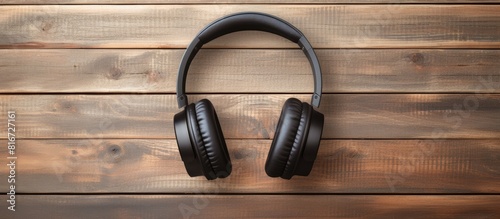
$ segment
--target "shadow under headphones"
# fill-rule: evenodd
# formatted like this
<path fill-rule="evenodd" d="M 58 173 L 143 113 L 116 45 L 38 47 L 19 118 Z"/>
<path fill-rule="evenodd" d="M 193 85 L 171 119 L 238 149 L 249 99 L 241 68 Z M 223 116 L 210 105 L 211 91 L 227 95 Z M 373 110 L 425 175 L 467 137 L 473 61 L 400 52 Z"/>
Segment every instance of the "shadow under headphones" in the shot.
<path fill-rule="evenodd" d="M 314 81 L 314 93 L 311 100 L 312 106 L 295 98 L 288 99 L 284 104 L 266 162 L 265 170 L 268 176 L 289 179 L 294 175 L 306 176 L 310 173 L 318 151 L 324 123 L 324 115 L 316 110 L 311 106 L 319 107 L 322 91 L 322 82 L 320 64 L 312 47 L 304 35 L 296 28 L 284 20 L 267 14 L 250 12 L 244 12 L 223 17 L 206 26 L 194 39 L 187 48 L 182 58 L 178 72 L 176 93 L 177 93 L 178 108 L 185 108 L 174 116 L 174 129 L 179 150 L 187 172 L 191 177 L 204 175 L 208 180 L 227 177 L 231 172 L 232 166 L 221 127 L 213 105 L 209 100 L 203 99 L 195 103 L 188 104 L 188 100 L 185 91 L 185 86 L 187 74 L 190 64 L 201 47 L 205 44 L 221 36 L 234 32 L 248 30 L 256 30 L 276 34 L 298 44 L 305 54 L 309 61 L 313 71 Z"/>

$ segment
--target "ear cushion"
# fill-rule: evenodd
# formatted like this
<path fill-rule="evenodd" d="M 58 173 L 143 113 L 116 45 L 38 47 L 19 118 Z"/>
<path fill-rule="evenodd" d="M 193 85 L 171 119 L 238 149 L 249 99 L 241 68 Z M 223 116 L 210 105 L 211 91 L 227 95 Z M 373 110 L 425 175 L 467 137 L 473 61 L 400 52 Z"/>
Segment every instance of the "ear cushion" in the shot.
<path fill-rule="evenodd" d="M 296 134 L 290 153 L 289 157 L 282 175 L 281 177 L 285 179 L 290 179 L 293 175 L 299 159 L 299 155 L 303 149 L 302 147 L 305 145 L 305 140 L 308 133 L 309 124 L 311 116 L 312 107 L 307 103 L 302 103 L 302 112 L 299 125 Z"/>
<path fill-rule="evenodd" d="M 221 178 L 225 178 L 230 174 L 231 170 L 231 165 L 229 155 L 222 131 L 214 108 L 211 102 L 207 99 L 203 99 L 196 103 L 195 108 L 197 121 L 203 145 L 203 147 L 199 147 L 200 151 L 204 149 L 205 150 L 212 169 L 216 176 Z"/>
<path fill-rule="evenodd" d="M 268 176 L 273 177 L 278 177 L 283 175 L 285 168 L 290 157 L 291 152 L 296 138 L 302 115 L 302 103 L 299 99 L 291 98 L 284 103 L 277 127 L 266 162 L 265 166 L 265 170 Z"/>
<path fill-rule="evenodd" d="M 193 148 L 195 149 L 199 161 L 201 165 L 202 171 L 206 178 L 210 180 L 215 179 L 216 177 L 207 154 L 201 135 L 195 108 L 195 104 L 191 103 L 186 107 L 188 124 L 190 132 L 190 135 L 194 142 L 193 143 L 195 144 Z"/>

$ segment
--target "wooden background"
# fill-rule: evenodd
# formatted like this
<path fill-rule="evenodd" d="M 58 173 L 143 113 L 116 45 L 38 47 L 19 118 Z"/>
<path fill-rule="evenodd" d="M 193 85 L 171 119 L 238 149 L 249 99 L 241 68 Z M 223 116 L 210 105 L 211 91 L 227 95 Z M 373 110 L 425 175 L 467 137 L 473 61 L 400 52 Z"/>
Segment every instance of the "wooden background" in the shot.
<path fill-rule="evenodd" d="M 0 128 L 0 164 L 1 218 L 181 218 L 188 215 L 193 218 L 328 217 L 496 218 L 500 216 L 500 5 L 491 0 L 418 0 L 402 1 L 376 0 L 318 0 L 310 2 L 298 0 L 260 0 L 249 3 L 243 0 L 149 0 L 145 1 L 51 0 L 44 1 L 26 0 L 1 0 L 0 5 L 0 124 L 4 127 L 9 109 L 17 112 L 16 212 L 7 211 L 7 128 Z M 311 72 L 306 58 L 296 45 L 271 34 L 256 32 L 241 32 L 219 38 L 206 46 L 195 59 L 189 73 L 187 87 L 191 101 L 209 97 L 217 109 L 233 163 L 233 173 L 228 179 L 207 181 L 203 177 L 191 178 L 186 173 L 177 150 L 173 129 L 173 115 L 178 112 L 175 97 L 175 83 L 178 65 L 185 48 L 199 30 L 216 18 L 240 11 L 259 11 L 279 16 L 301 29 L 316 49 L 324 74 L 324 96 L 319 110 L 325 114 L 325 128 L 317 160 L 309 177 L 295 177 L 289 181 L 266 177 L 264 165 L 282 105 L 292 95 L 308 102 L 312 88 Z"/>

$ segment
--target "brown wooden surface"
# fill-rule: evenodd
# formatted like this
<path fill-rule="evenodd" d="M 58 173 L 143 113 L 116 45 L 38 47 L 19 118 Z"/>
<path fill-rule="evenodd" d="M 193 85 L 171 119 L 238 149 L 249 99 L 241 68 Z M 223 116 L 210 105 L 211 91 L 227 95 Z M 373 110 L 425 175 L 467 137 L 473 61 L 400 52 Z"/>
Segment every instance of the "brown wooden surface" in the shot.
<path fill-rule="evenodd" d="M 398 218 L 407 216 L 406 212 L 411 212 L 411 218 L 498 218 L 500 215 L 498 211 L 498 204 L 500 196 L 479 196 L 475 195 L 467 196 L 432 195 L 414 196 L 397 195 L 393 196 L 367 195 L 287 195 L 283 196 L 271 195 L 154 195 L 106 195 L 88 196 L 66 195 L 21 195 L 18 201 L 25 204 L 19 208 L 19 212 L 6 214 L 12 218 L 36 218 L 50 211 L 59 218 L 183 218 L 186 214 L 193 218 L 277 218 L 281 217 L 300 218 L 330 218 L 334 217 L 345 218 Z M 183 208 L 185 215 L 178 210 Z M 6 196 L 1 194 L 2 199 Z M 253 203 L 249 207 L 248 203 Z"/>
<path fill-rule="evenodd" d="M 224 15 L 244 11 L 257 11 L 273 14 L 287 20 L 301 30 L 308 38 L 315 48 L 500 48 L 500 5 L 322 5 L 278 5 L 264 5 L 147 5 L 143 6 L 125 5 L 29 6 L 1 6 L 0 11 L 0 24 L 3 28 L 0 34 L 0 48 L 184 48 L 202 28 L 214 20 Z M 219 48 L 297 48 L 297 46 L 277 36 L 260 33 L 237 33 L 222 37 L 210 43 L 208 47 Z"/>
<path fill-rule="evenodd" d="M 191 178 L 186 174 L 178 152 L 175 140 L 145 139 L 74 139 L 70 140 L 19 140 L 18 161 L 19 167 L 22 171 L 18 177 L 18 192 L 29 193 L 189 193 L 197 191 L 208 193 L 341 193 L 479 193 L 500 193 L 500 140 L 326 140 L 322 141 L 317 160 L 309 177 L 297 177 L 287 183 L 282 180 L 267 177 L 264 171 L 264 165 L 271 140 L 228 140 L 227 142 L 234 168 L 232 175 L 228 179 L 208 182 L 203 178 Z M 7 181 L 1 180 L 0 188 L 7 188 Z M 7 165 L 2 165 L 0 169 L 2 173 L 7 173 Z M 6 146 L 6 140 L 0 142 Z M 0 150 L 4 155 L 6 150 Z"/>
<path fill-rule="evenodd" d="M 3 79 L 0 83 L 0 91 L 4 93 L 70 93 L 74 92 L 125 93 L 129 92 L 154 93 L 174 93 L 177 75 L 178 65 L 184 51 L 157 49 L 152 50 L 134 49 L 8 49 L 0 50 L 0 74 Z M 499 60 L 500 50 L 440 50 L 418 49 L 348 49 L 337 50 L 327 49 L 317 51 L 323 70 L 324 92 L 372 93 L 376 92 L 393 93 L 440 93 L 444 92 L 465 93 L 498 93 L 500 89 Z M 284 91 L 298 93 L 309 93 L 313 88 L 311 72 L 307 59 L 300 50 L 226 49 L 200 50 L 190 69 L 187 82 L 188 91 L 199 93 L 245 93 L 252 92 L 279 93 Z M 274 60 L 279 56 L 279 61 Z"/>
<path fill-rule="evenodd" d="M 346 3 L 351 4 L 382 3 L 396 5 L 402 4 L 423 3 L 447 3 L 451 4 L 470 3 L 498 3 L 498 0 L 308 0 L 255 0 L 251 1 L 245 0 L 167 0 L 144 0 L 139 2 L 136 0 L 45 0 L 42 2 L 35 0 L 2 0 L 0 3 L 3 4 L 21 5 L 26 4 L 32 5 L 57 4 L 168 4 L 223 4 L 232 3 L 255 4 L 337 4 Z"/>
<path fill-rule="evenodd" d="M 325 116 L 323 138 L 411 138 L 498 138 L 500 118 L 500 95 L 496 94 L 323 94 L 321 109 Z M 180 111 L 177 107 L 175 95 L 67 95 L 1 95 L 0 100 L 4 103 L 0 108 L 5 117 L 8 110 L 15 109 L 20 115 L 16 122 L 22 128 L 17 131 L 17 138 L 175 138 L 172 119 L 174 115 Z M 269 139 L 273 137 L 283 103 L 294 95 L 272 94 L 233 94 L 231 95 L 190 95 L 192 102 L 206 97 L 215 105 L 224 134 L 226 138 L 258 138 Z M 293 96 L 309 102 L 311 95 L 295 95 Z M 6 128 L 0 131 L 0 139 L 7 139 Z"/>
<path fill-rule="evenodd" d="M 231 0 L 144 1 L 126 0 L 113 1 L 81 0 L 0 0 L 0 119 L 0 127 L 4 127 L 7 110 L 16 110 L 17 157 L 16 176 L 16 211 L 13 215 L 7 208 L 7 160 L 3 158 L 0 166 L 1 218 L 183 218 L 179 207 L 194 210 L 194 218 L 279 218 L 283 217 L 308 218 L 500 218 L 500 186 L 500 2 L 485 0 L 420 0 L 398 1 L 376 0 L 255 1 Z M 207 181 L 202 177 L 192 178 L 187 175 L 177 149 L 172 122 L 173 115 L 178 112 L 175 96 L 175 87 L 178 65 L 185 48 L 199 30 L 216 18 L 240 11 L 261 11 L 279 16 L 301 29 L 316 49 L 323 71 L 323 98 L 319 111 L 325 114 L 325 127 L 317 161 L 309 177 L 295 177 L 290 181 L 266 177 L 264 166 L 283 102 L 291 96 L 308 102 L 312 88 L 311 71 L 306 59 L 296 45 L 271 34 L 255 32 L 234 33 L 209 43 L 194 60 L 188 79 L 187 89 L 191 102 L 207 97 L 214 103 L 226 138 L 233 165 L 233 173 L 226 179 Z M 0 156 L 7 157 L 7 128 L 0 128 Z"/>

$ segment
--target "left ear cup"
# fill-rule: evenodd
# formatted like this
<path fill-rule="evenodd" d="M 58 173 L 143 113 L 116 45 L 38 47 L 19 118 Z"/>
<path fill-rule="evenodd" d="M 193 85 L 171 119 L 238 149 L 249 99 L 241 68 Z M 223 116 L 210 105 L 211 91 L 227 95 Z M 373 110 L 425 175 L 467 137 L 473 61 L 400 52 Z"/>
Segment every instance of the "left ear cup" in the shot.
<path fill-rule="evenodd" d="M 322 114 L 314 110 L 309 104 L 294 98 L 290 98 L 285 103 L 283 107 L 272 144 L 266 161 L 265 170 L 268 176 L 289 179 L 294 175 L 300 175 L 307 176 L 311 170 L 318 151 L 320 141 L 324 122 L 324 118 Z"/>
<path fill-rule="evenodd" d="M 174 116 L 174 126 L 178 145 L 180 153 L 188 174 L 193 177 L 203 175 L 208 179 L 225 178 L 231 173 L 232 167 L 223 134 L 214 108 L 210 101 L 204 99 L 194 104 L 190 104 L 181 112 Z"/>

